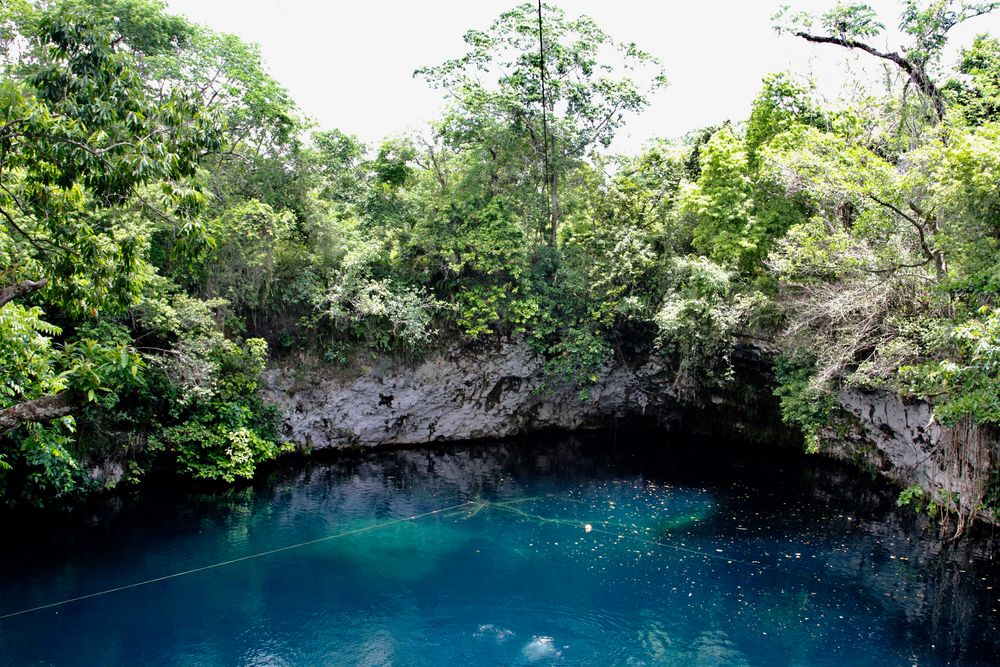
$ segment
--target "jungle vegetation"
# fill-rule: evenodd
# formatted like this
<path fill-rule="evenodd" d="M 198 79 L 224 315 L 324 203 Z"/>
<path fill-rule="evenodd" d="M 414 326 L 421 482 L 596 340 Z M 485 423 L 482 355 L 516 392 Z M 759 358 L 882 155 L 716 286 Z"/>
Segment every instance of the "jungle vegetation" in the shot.
<path fill-rule="evenodd" d="M 536 4 L 518 5 L 465 37 L 468 52 L 414 72 L 450 99 L 446 112 L 423 131 L 366 146 L 346 130 L 317 129 L 306 121 L 285 89 L 269 75 L 255 46 L 167 13 L 160 0 L 9 0 L 0 7 L 0 497 L 4 503 L 48 505 L 92 488 L 90 461 L 116 460 L 132 484 L 157 465 L 197 478 L 234 481 L 288 448 L 278 438 L 275 413 L 255 391 L 270 357 L 310 349 L 324 364 L 343 365 L 359 354 L 419 355 L 438 345 L 523 336 L 545 357 L 548 382 L 575 384 L 583 401 L 603 365 L 630 339 L 645 338 L 676 362 L 680 383 L 725 382 L 734 347 L 756 341 L 773 352 L 784 418 L 802 429 L 810 449 L 820 449 L 838 386 L 876 388 L 931 401 L 940 423 L 1000 424 L 1000 38 L 980 34 L 953 63 L 942 58 L 952 28 L 1000 7 L 997 2 L 903 0 L 896 22 L 908 42 L 898 53 L 877 47 L 886 20 L 862 3 L 841 4 L 819 15 L 779 11 L 774 27 L 788 37 L 864 54 L 885 67 L 885 85 L 830 102 L 796 73 L 777 72 L 764 80 L 749 117 L 651 143 L 637 156 L 609 152 L 615 134 L 667 80 L 663 64 L 634 44 L 615 41 L 591 20 L 545 4 L 540 50 Z M 1000 506 L 997 470 L 981 502 Z"/>

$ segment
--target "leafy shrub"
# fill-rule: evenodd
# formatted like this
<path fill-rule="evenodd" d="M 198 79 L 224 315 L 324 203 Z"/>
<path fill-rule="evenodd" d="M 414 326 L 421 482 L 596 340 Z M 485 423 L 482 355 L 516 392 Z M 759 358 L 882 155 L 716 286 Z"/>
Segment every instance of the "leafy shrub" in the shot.
<path fill-rule="evenodd" d="M 563 383 L 569 383 L 578 388 L 578 394 L 581 401 L 589 401 L 591 397 L 590 388 L 598 380 L 600 371 L 612 355 L 612 349 L 608 341 L 602 336 L 587 328 L 573 328 L 569 329 L 559 341 L 549 347 L 548 352 L 550 356 L 546 359 L 543 369 L 543 390 L 550 390 Z"/>
<path fill-rule="evenodd" d="M 903 388 L 935 402 L 935 417 L 944 424 L 951 425 L 966 417 L 977 423 L 1000 424 L 1000 308 L 982 307 L 977 316 L 953 326 L 937 351 L 944 359 L 904 367 L 899 370 Z"/>
<path fill-rule="evenodd" d="M 260 375 L 266 362 L 267 343 L 260 339 L 249 339 L 241 345 L 225 339 L 215 339 L 210 346 L 199 351 L 207 374 L 197 392 L 173 395 L 169 412 L 177 417 L 175 422 L 160 429 L 150 437 L 151 451 L 165 451 L 174 454 L 182 470 L 196 478 L 219 479 L 230 482 L 239 477 L 248 478 L 252 476 L 257 465 L 289 450 L 289 446 L 278 442 L 274 411 L 263 404 L 256 394 Z"/>
<path fill-rule="evenodd" d="M 727 374 L 729 370 L 729 357 L 742 327 L 746 326 L 761 298 L 757 293 L 741 294 L 734 283 L 730 271 L 705 258 L 675 258 L 670 262 L 669 279 L 670 285 L 653 320 L 657 328 L 657 345 L 663 350 L 676 356 L 679 361 L 679 374 L 683 377 L 707 373 L 720 369 Z"/>
<path fill-rule="evenodd" d="M 815 383 L 815 363 L 802 357 L 780 356 L 776 359 L 774 368 L 777 384 L 775 395 L 779 398 L 782 417 L 786 423 L 798 426 L 805 436 L 806 451 L 813 453 L 820 451 L 821 446 L 819 430 L 830 423 L 831 414 L 836 405 L 836 398 L 824 387 Z"/>

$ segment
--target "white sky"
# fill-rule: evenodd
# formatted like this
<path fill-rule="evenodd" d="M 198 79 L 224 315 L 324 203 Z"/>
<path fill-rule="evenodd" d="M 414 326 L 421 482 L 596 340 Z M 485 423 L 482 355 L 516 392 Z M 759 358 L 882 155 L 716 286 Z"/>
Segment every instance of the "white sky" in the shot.
<path fill-rule="evenodd" d="M 221 32 L 230 32 L 260 45 L 264 59 L 275 78 L 287 87 L 305 114 L 324 129 L 337 128 L 371 142 L 412 129 L 435 117 L 442 104 L 442 95 L 411 75 L 417 67 L 436 64 L 465 53 L 462 36 L 469 28 L 485 28 L 501 12 L 519 3 L 515 0 L 193 0 L 168 0 L 169 9 Z M 692 129 L 729 119 L 744 120 L 764 74 L 787 69 L 816 78 L 825 93 L 834 95 L 845 79 L 845 66 L 859 72 L 860 64 L 872 62 L 866 55 L 847 59 L 839 47 L 808 44 L 791 36 L 778 36 L 771 28 L 771 17 L 784 1 L 799 9 L 827 9 L 836 0 L 665 0 L 658 2 L 625 0 L 555 0 L 571 17 L 586 13 L 617 41 L 633 41 L 662 60 L 671 84 L 657 94 L 644 114 L 628 118 L 612 149 L 632 153 L 653 137 L 676 137 Z M 1000 33 L 1000 15 L 977 18 L 952 33 L 952 54 L 978 32 Z M 899 4 L 894 0 L 869 0 L 890 29 L 896 25 Z"/>

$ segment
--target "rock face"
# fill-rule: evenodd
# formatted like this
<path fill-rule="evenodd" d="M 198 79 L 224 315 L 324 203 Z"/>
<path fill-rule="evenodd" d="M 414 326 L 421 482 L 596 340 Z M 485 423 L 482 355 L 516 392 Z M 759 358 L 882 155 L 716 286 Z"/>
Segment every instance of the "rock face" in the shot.
<path fill-rule="evenodd" d="M 976 514 L 986 495 L 990 481 L 990 472 L 998 464 L 998 439 L 995 434 L 973 424 L 961 423 L 949 429 L 933 421 L 932 405 L 922 401 L 905 402 L 898 396 L 884 392 L 864 392 L 851 389 L 840 391 L 838 398 L 842 409 L 851 418 L 843 429 L 832 429 L 825 436 L 833 454 L 845 458 L 860 459 L 873 466 L 882 474 L 903 486 L 919 485 L 935 501 L 969 516 Z M 983 512 L 980 518 L 989 519 Z"/>
<path fill-rule="evenodd" d="M 678 398 L 675 374 L 668 363 L 652 354 L 639 355 L 640 361 L 627 362 L 618 357 L 602 371 L 588 401 L 581 400 L 576 389 L 568 385 L 542 392 L 542 361 L 523 341 L 505 341 L 485 348 L 446 348 L 415 364 L 382 359 L 352 370 L 337 372 L 314 363 L 287 361 L 266 371 L 262 398 L 280 407 L 284 438 L 309 448 L 333 448 L 498 438 L 542 430 L 570 430 L 606 425 L 610 420 L 642 417 L 666 427 L 683 421 L 685 429 L 692 430 L 691 413 L 697 413 L 695 429 L 747 436 L 762 422 L 780 423 L 770 389 L 770 365 L 757 350 L 744 355 L 735 386 L 701 388 L 699 407 L 693 411 Z M 997 439 L 970 425 L 946 430 L 932 421 L 931 405 L 921 402 L 906 403 L 895 395 L 845 390 L 838 395 L 843 414 L 824 435 L 827 453 L 867 464 L 904 487 L 918 485 L 940 504 L 950 500 L 967 513 L 982 502 L 997 455 Z M 755 437 L 770 442 L 782 437 L 780 428 Z"/>
<path fill-rule="evenodd" d="M 265 373 L 263 398 L 279 407 L 283 416 L 283 434 L 288 440 L 313 448 L 398 444 L 417 444 L 435 441 L 501 437 L 547 429 L 577 429 L 600 425 L 611 418 L 648 414 L 660 417 L 677 404 L 671 387 L 672 375 L 663 363 L 653 357 L 633 368 L 623 362 L 611 364 L 601 373 L 588 401 L 581 400 L 576 389 L 567 385 L 542 393 L 542 361 L 523 341 L 505 341 L 489 348 L 443 350 L 415 364 L 380 361 L 353 373 L 340 375 L 320 369 L 301 372 L 288 362 Z"/>

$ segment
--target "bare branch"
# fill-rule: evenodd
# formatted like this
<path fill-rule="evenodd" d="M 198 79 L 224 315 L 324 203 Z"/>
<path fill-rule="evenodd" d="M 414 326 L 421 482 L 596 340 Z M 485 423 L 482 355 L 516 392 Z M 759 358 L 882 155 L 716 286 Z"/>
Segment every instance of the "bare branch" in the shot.
<path fill-rule="evenodd" d="M 873 195 L 869 194 L 869 197 L 878 204 L 892 211 L 907 221 L 917 230 L 920 247 L 925 257 L 930 261 L 934 261 L 939 278 L 943 278 L 945 269 L 944 260 L 940 251 L 932 249 L 928 241 L 925 228 L 926 222 L 921 222 L 904 212 L 890 202 L 886 202 Z M 919 214 L 919 208 L 912 204 L 909 206 Z"/>
<path fill-rule="evenodd" d="M 802 31 L 795 31 L 794 35 L 810 42 L 824 44 L 831 44 L 851 49 L 858 49 L 876 57 L 893 63 L 905 72 L 913 83 L 931 100 L 937 119 L 942 120 L 945 115 L 945 106 L 943 96 L 937 86 L 931 81 L 923 67 L 894 52 L 881 51 L 867 44 L 851 39 L 831 36 L 815 35 Z"/>

